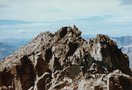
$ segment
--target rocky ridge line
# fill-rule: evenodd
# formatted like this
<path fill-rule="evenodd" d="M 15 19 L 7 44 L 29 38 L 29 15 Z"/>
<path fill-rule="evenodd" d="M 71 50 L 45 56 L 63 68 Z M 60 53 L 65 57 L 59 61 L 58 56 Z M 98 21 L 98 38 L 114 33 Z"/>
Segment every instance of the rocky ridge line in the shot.
<path fill-rule="evenodd" d="M 123 54 L 114 41 L 109 38 L 108 36 L 99 34 L 97 37 L 92 39 L 86 40 L 81 37 L 81 33 L 75 25 L 72 29 L 72 27 L 68 26 L 69 27 L 63 27 L 55 33 L 53 34 L 49 32 L 39 34 L 36 38 L 33 39 L 30 43 L 23 47 L 15 53 L 4 60 L 0 62 L 0 89 L 3 90 L 67 90 L 65 89 L 72 90 L 127 90 L 132 89 L 132 73 L 130 69 L 129 68 L 129 59 L 127 55 Z"/>

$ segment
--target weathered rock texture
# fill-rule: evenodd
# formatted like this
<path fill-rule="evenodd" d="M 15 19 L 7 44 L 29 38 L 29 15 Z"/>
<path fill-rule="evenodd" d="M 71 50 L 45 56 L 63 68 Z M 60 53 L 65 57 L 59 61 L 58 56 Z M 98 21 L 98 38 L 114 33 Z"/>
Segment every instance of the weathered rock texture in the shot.
<path fill-rule="evenodd" d="M 58 31 L 54 34 L 50 33 L 51 32 L 42 33 L 35 38 L 28 44 L 17 51 L 12 55 L 8 57 L 4 60 L 0 62 L 0 90 L 132 90 L 132 73 L 130 69 L 129 68 L 129 59 L 127 55 L 123 54 L 121 50 L 117 47 L 116 43 L 107 36 L 103 35 L 97 35 L 97 37 L 92 39 L 86 40 L 81 37 L 81 33 L 75 25 L 72 29 L 72 27 L 63 27 Z"/>

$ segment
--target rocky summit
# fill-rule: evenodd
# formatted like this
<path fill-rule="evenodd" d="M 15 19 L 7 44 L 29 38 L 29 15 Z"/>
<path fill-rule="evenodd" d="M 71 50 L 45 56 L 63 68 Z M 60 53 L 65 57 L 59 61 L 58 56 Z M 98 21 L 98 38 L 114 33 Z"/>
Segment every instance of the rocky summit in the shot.
<path fill-rule="evenodd" d="M 55 33 L 45 32 L 46 33 L 41 33 L 28 44 L 24 46 L 17 51 L 13 54 L 5 58 L 4 60 L 0 61 L 0 90 L 132 90 L 132 72 L 129 67 L 129 57 L 125 54 L 122 53 L 121 49 L 119 49 L 115 42 L 107 36 L 105 35 L 100 34 L 95 37 L 97 38 L 94 38 L 86 40 L 81 37 L 81 31 L 75 26 L 71 27 L 70 26 L 66 27 L 63 27 Z"/>

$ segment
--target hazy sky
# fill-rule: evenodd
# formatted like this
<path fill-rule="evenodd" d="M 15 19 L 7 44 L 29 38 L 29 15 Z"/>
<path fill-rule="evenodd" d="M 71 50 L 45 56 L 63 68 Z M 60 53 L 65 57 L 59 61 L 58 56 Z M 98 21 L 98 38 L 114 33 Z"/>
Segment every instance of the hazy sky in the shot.
<path fill-rule="evenodd" d="M 94 35 L 99 33 L 106 34 L 112 36 L 118 36 L 131 35 L 132 33 L 132 0 L 0 0 L 0 38 L 28 38 L 36 36 L 39 32 L 49 31 L 53 32 L 57 31 L 60 27 L 69 25 L 72 26 L 75 24 L 83 33 L 83 35 Z"/>

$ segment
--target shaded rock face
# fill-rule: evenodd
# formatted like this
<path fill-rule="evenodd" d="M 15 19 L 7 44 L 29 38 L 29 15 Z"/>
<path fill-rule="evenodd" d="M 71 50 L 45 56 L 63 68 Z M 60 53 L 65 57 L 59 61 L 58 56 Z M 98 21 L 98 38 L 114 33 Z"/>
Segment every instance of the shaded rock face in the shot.
<path fill-rule="evenodd" d="M 3 90 L 61 90 L 78 90 L 115 90 L 127 90 L 132 89 L 132 79 L 131 77 L 132 73 L 130 69 L 129 68 L 129 61 L 127 55 L 123 54 L 121 50 L 117 47 L 116 43 L 107 36 L 103 35 L 97 35 L 97 37 L 92 39 L 86 40 L 85 40 L 81 37 L 81 33 L 75 25 L 72 29 L 72 27 L 63 27 L 58 31 L 54 34 L 48 32 L 44 33 L 42 33 L 35 38 L 28 44 L 17 51 L 12 55 L 8 57 L 4 60 L 0 62 L 0 89 Z"/>
<path fill-rule="evenodd" d="M 101 68 L 103 65 L 104 69 L 106 69 L 110 72 L 114 70 L 119 69 L 124 73 L 129 74 L 131 74 L 131 72 L 129 68 L 129 62 L 128 58 L 125 54 L 124 55 L 120 49 L 119 50 L 116 44 L 116 42 L 112 41 L 108 36 L 102 35 L 97 35 L 97 38 L 93 40 L 89 41 L 93 43 L 90 43 L 91 48 L 93 49 L 92 52 L 90 52 L 94 58 L 99 64 L 100 62 L 99 67 L 101 63 Z"/>
<path fill-rule="evenodd" d="M 1 81 L 0 79 L 1 83 L 0 82 L 1 86 L 12 86 L 12 82 L 14 77 L 13 73 L 12 75 L 10 71 L 6 71 L 6 68 L 4 71 L 0 73 Z"/>
<path fill-rule="evenodd" d="M 20 61 L 21 61 L 21 65 L 17 65 L 16 68 L 17 72 L 16 73 L 16 77 L 19 77 L 20 78 L 21 88 L 24 90 L 28 89 L 32 86 L 34 85 L 35 75 L 34 67 L 32 63 L 28 57 L 29 56 L 23 56 Z"/>

